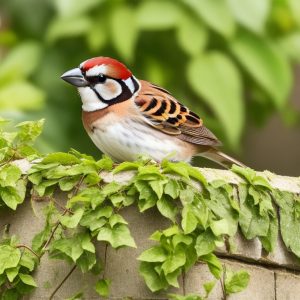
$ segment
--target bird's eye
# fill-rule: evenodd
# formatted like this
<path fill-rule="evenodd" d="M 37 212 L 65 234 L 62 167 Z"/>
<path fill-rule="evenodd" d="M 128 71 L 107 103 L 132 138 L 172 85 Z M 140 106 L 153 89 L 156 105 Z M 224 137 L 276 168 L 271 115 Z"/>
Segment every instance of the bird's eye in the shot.
<path fill-rule="evenodd" d="M 104 83 L 105 82 L 107 78 L 104 74 L 100 74 L 98 78 L 98 79 L 100 83 Z"/>

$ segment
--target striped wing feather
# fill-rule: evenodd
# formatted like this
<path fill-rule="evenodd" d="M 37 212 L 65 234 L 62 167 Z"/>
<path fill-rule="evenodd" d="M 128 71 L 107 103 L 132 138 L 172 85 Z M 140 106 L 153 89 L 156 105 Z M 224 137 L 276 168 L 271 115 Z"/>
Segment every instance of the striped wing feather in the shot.
<path fill-rule="evenodd" d="M 221 144 L 220 142 L 212 132 L 203 125 L 203 121 L 194 113 L 175 99 L 167 90 L 145 81 L 140 81 L 141 85 L 140 91 L 135 99 L 135 103 L 139 109 L 146 122 L 155 128 L 170 135 L 175 135 L 180 139 L 197 145 L 218 146 Z"/>

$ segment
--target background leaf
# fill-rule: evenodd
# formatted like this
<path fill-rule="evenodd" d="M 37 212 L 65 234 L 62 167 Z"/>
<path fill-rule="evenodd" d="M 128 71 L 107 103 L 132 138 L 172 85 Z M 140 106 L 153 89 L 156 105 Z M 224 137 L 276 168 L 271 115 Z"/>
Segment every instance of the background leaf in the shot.
<path fill-rule="evenodd" d="M 266 90 L 277 108 L 281 108 L 286 102 L 288 98 L 288 94 L 292 83 L 292 76 L 290 67 L 285 58 L 276 45 L 272 43 L 249 34 L 244 33 L 239 35 L 238 35 L 231 45 L 231 48 L 233 53 L 239 61 L 256 81 L 260 85 Z"/>
<path fill-rule="evenodd" d="M 226 134 L 232 146 L 237 147 L 244 124 L 244 105 L 242 97 L 242 83 L 240 79 L 238 70 L 231 60 L 220 52 L 210 52 L 194 58 L 189 64 L 187 73 L 189 82 L 191 86 L 198 95 L 203 97 L 203 100 L 211 107 L 222 123 L 225 129 Z"/>

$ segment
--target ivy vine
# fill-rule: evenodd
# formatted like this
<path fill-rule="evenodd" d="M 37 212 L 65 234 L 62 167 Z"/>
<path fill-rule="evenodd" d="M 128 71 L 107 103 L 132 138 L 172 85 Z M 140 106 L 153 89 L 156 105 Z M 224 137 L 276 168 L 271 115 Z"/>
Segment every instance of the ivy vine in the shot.
<path fill-rule="evenodd" d="M 141 262 L 139 271 L 149 289 L 153 292 L 167 289 L 171 286 L 179 287 L 178 277 L 200 261 L 207 265 L 215 280 L 203 284 L 205 295 L 169 295 L 169 299 L 186 300 L 196 300 L 207 299 L 217 280 L 221 281 L 225 298 L 229 294 L 238 292 L 246 288 L 249 281 L 249 274 L 243 270 L 236 272 L 225 270 L 220 261 L 214 253 L 217 247 L 232 246 L 231 242 L 239 227 L 245 239 L 259 238 L 265 250 L 270 252 L 275 249 L 279 227 L 278 217 L 275 203 L 279 207 L 281 235 L 286 246 L 300 258 L 299 228 L 300 222 L 300 207 L 299 196 L 290 193 L 273 190 L 267 180 L 251 169 L 234 166 L 231 170 L 244 179 L 244 183 L 237 186 L 218 180 L 208 183 L 199 170 L 183 162 L 171 162 L 165 159 L 160 165 L 144 157 L 134 162 L 126 162 L 116 165 L 107 155 L 98 160 L 72 149 L 67 153 L 58 152 L 45 155 L 40 155 L 32 145 L 42 130 L 43 121 L 21 123 L 12 131 L 4 130 L 7 120 L 0 120 L 0 208 L 15 210 L 25 199 L 26 192 L 30 191 L 30 199 L 47 201 L 44 228 L 32 239 L 32 245 L 24 245 L 19 242 L 17 237 L 9 235 L 5 229 L 0 245 L 0 291 L 1 299 L 17 299 L 30 292 L 37 286 L 32 275 L 39 265 L 42 256 L 46 254 L 51 258 L 59 259 L 69 262 L 72 266 L 70 272 L 48 299 L 52 299 L 69 275 L 78 267 L 83 273 L 91 272 L 99 278 L 94 290 L 101 296 L 108 297 L 110 283 L 113 278 L 105 278 L 103 264 L 97 255 L 95 246 L 101 243 L 116 249 L 123 247 L 137 247 L 122 213 L 122 209 L 135 204 L 141 213 L 153 207 L 172 223 L 169 227 L 155 232 L 149 237 L 156 244 L 142 253 L 137 259 Z M 128 182 L 119 183 L 115 181 L 106 184 L 101 176 L 101 172 L 106 171 L 115 174 L 130 170 L 134 174 Z M 31 168 L 24 174 L 14 162 L 22 157 L 31 162 Z M 56 200 L 56 190 L 66 192 L 67 198 L 66 204 Z M 84 296 L 80 293 L 69 299 L 79 299 Z"/>

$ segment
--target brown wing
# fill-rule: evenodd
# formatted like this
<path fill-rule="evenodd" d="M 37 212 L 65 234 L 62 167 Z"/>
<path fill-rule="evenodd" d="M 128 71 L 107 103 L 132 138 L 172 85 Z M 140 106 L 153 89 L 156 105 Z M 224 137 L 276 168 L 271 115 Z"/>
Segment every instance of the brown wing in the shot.
<path fill-rule="evenodd" d="M 139 109 L 146 122 L 153 127 L 170 135 L 175 135 L 180 139 L 195 144 L 213 146 L 217 146 L 221 145 L 220 141 L 216 137 L 216 136 L 203 125 L 203 121 L 194 113 L 175 99 L 167 90 L 145 81 L 140 80 L 141 88 L 138 95 L 135 99 L 135 103 Z"/>

